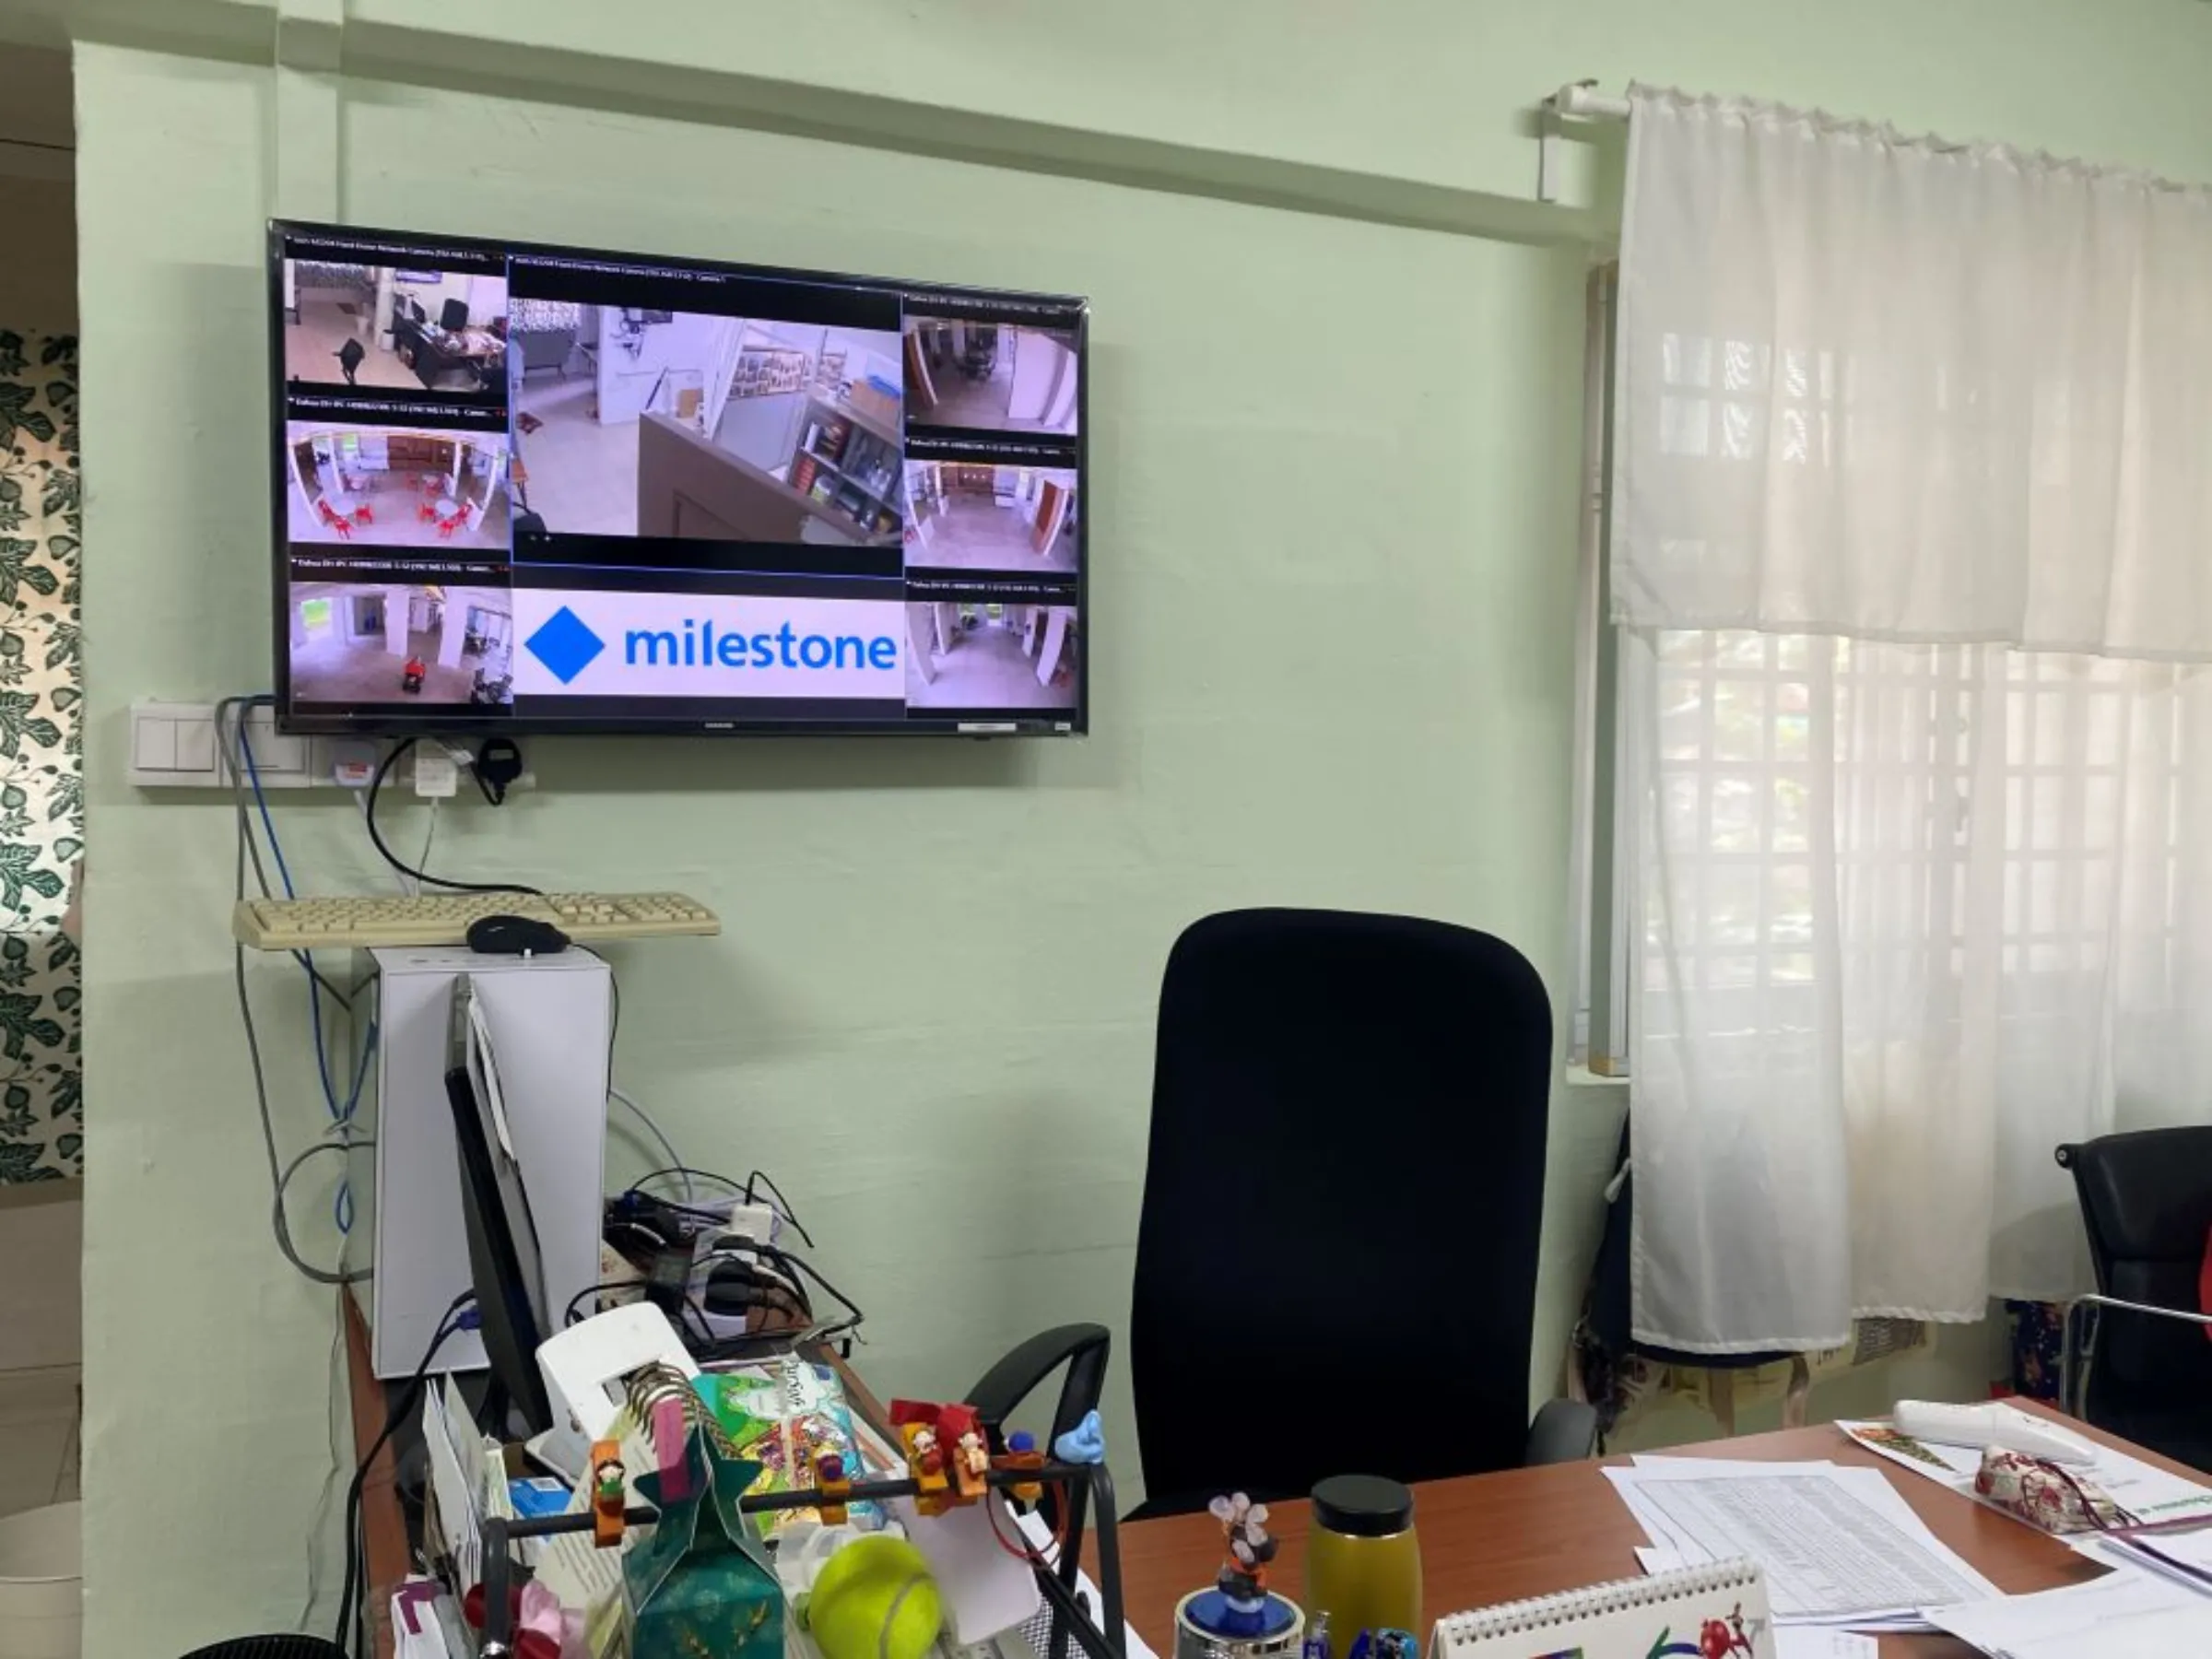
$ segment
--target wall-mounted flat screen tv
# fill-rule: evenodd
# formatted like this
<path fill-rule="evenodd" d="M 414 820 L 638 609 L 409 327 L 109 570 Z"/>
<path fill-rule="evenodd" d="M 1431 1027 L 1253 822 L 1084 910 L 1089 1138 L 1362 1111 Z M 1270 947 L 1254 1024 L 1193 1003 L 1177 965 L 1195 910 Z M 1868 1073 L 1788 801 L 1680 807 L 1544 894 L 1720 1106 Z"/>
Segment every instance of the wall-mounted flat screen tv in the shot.
<path fill-rule="evenodd" d="M 272 221 L 269 240 L 276 690 L 284 729 L 307 733 L 629 732 L 1077 735 L 1087 730 L 1089 638 L 1085 300 L 577 249 Z"/>

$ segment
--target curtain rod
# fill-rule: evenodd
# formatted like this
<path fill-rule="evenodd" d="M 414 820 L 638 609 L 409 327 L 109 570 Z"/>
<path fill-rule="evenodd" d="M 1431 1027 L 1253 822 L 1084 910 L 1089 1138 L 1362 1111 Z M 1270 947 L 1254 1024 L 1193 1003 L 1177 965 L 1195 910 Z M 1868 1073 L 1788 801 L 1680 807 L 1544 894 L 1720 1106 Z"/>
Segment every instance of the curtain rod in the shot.
<path fill-rule="evenodd" d="M 1565 85 L 1543 102 L 1559 115 L 1594 119 L 1624 120 L 1630 116 L 1630 105 L 1625 98 L 1609 97 L 1596 92 L 1594 80 Z"/>
<path fill-rule="evenodd" d="M 1542 114 L 1539 124 L 1536 198 L 1541 204 L 1558 201 L 1562 159 L 1559 149 L 1563 119 L 1627 120 L 1631 111 L 1627 99 L 1610 98 L 1595 92 L 1595 80 L 1567 84 L 1538 101 Z"/>
<path fill-rule="evenodd" d="M 1537 200 L 1547 203 L 1556 200 L 1559 161 L 1555 149 L 1560 120 L 1570 118 L 1597 121 L 1627 120 L 1632 112 L 1629 99 L 1600 94 L 1594 79 L 1565 85 L 1538 102 L 1546 117 L 1540 133 Z M 2146 188 L 2161 193 L 2194 194 L 2206 190 L 2205 184 L 2168 179 L 2132 168 L 2110 168 L 2098 163 L 2034 152 L 2014 152 L 2031 161 L 2042 161 L 2099 173 L 2124 173 L 2139 180 Z M 1991 147 L 1971 141 L 1949 140 L 1929 135 L 1904 141 L 1937 155 L 1971 154 Z M 1814 119 L 1826 119 L 1812 112 Z"/>

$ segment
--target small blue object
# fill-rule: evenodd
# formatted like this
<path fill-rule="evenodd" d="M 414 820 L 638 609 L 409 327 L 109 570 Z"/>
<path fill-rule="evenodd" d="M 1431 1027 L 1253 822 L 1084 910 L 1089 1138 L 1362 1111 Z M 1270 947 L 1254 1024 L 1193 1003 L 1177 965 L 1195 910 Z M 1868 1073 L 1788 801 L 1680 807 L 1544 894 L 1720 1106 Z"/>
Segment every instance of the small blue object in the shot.
<path fill-rule="evenodd" d="M 1258 1606 L 1235 1603 L 1216 1587 L 1192 1596 L 1183 1609 L 1190 1623 L 1209 1635 L 1244 1640 L 1265 1639 L 1286 1633 L 1296 1620 L 1296 1610 L 1283 1598 L 1269 1592 Z"/>
<path fill-rule="evenodd" d="M 511 1502 L 517 1516 L 525 1519 L 563 1513 L 570 1502 L 570 1490 L 565 1484 L 550 1477 L 532 1477 L 509 1480 Z"/>
<path fill-rule="evenodd" d="M 1095 1409 L 1088 1412 L 1076 1428 L 1058 1437 L 1053 1444 L 1053 1454 L 1065 1464 L 1102 1465 L 1105 1459 L 1105 1446 L 1102 1426 L 1099 1412 Z"/>
<path fill-rule="evenodd" d="M 1007 1442 L 1009 1453 L 1025 1455 L 1034 1452 L 1035 1439 L 1030 1432 L 1025 1430 L 1016 1430 L 1009 1434 Z"/>

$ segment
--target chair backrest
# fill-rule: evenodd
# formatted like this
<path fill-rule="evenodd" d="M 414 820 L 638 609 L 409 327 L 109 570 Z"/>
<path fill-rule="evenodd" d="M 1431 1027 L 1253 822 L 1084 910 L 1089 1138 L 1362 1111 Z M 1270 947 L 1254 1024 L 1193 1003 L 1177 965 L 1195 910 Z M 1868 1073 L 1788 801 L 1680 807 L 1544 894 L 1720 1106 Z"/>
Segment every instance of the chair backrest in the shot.
<path fill-rule="evenodd" d="M 2200 1274 L 2212 1225 L 2212 1126 L 2190 1126 L 2117 1134 L 2059 1149 L 2059 1160 L 2074 1173 L 2099 1288 L 2108 1296 L 2165 1307 L 2197 1311 Z M 2101 1322 L 2091 1389 L 2117 1388 L 2136 1395 L 2212 1401 L 2212 1346 L 2200 1330 L 2182 1324 L 2105 1310 Z"/>
<path fill-rule="evenodd" d="M 469 321 L 469 308 L 466 301 L 458 298 L 448 298 L 443 301 L 441 319 L 441 325 L 447 332 L 458 332 L 467 327 Z"/>
<path fill-rule="evenodd" d="M 1517 1465 L 1528 1429 L 1528 1378 L 1552 1063 L 1550 1006 L 1538 974 L 1511 945 L 1467 928 L 1403 916 L 1258 909 L 1211 916 L 1187 929 L 1171 951 L 1161 987 L 1151 1126 L 1135 1268 L 1130 1356 L 1147 1507 L 1184 1507 L 1234 1487 L 1268 1499 L 1301 1493 L 1324 1474 L 1355 1471 L 1415 1480 Z"/>

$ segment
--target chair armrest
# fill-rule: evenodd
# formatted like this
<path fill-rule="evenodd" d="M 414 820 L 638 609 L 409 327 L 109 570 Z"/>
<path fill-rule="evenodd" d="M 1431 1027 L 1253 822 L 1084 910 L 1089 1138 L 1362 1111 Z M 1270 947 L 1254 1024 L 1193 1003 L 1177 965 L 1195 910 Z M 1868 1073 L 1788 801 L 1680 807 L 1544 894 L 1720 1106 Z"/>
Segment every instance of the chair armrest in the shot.
<path fill-rule="evenodd" d="M 1539 1410 L 1529 1430 L 1524 1464 L 1527 1466 L 1582 1460 L 1594 1454 L 1599 1423 L 1595 1409 L 1587 1403 L 1560 1398 L 1549 1400 Z"/>
<path fill-rule="evenodd" d="M 2094 1333 L 2084 1333 L 2085 1321 L 2077 1317 L 2085 1308 L 2106 1308 L 2181 1322 L 2212 1332 L 2212 1315 L 2090 1293 L 2073 1299 L 2065 1307 L 2061 1324 L 2060 1404 L 2068 1414 L 2088 1422 L 2087 1407 L 2090 1373 L 2095 1359 Z"/>
<path fill-rule="evenodd" d="M 1096 1324 L 1073 1324 L 1043 1331 L 1023 1341 L 998 1360 L 970 1391 L 966 1398 L 996 1441 L 1001 1439 L 1001 1427 L 1019 1404 L 1064 1363 L 1067 1368 L 1046 1447 L 1100 1406 L 1111 1341 L 1108 1328 Z"/>
<path fill-rule="evenodd" d="M 2072 1306 L 2094 1305 L 2181 1321 L 2205 1327 L 2212 1327 L 2212 1314 L 2169 1308 L 2123 1300 L 2097 1294 L 2088 1294 L 2075 1298 Z"/>

